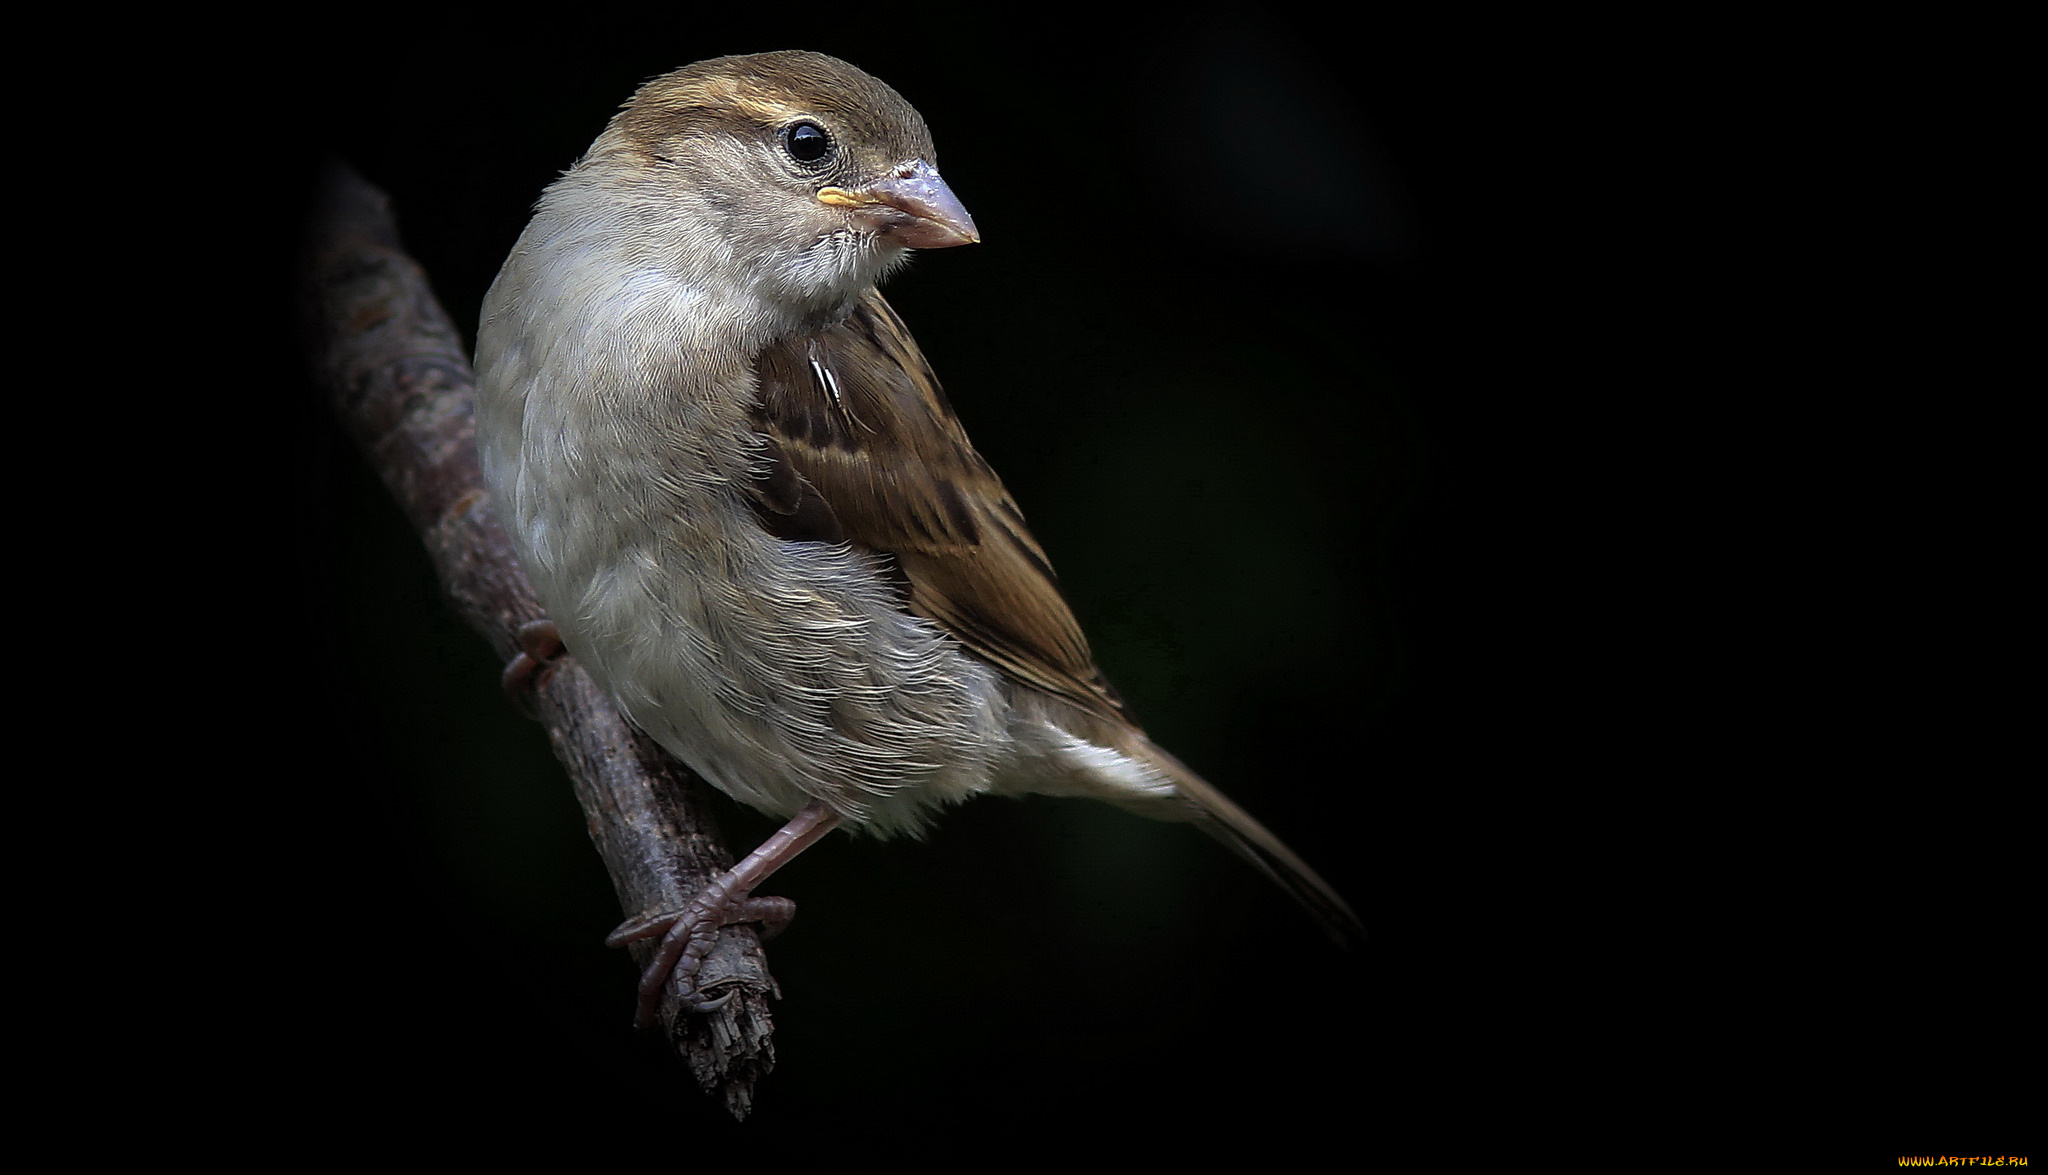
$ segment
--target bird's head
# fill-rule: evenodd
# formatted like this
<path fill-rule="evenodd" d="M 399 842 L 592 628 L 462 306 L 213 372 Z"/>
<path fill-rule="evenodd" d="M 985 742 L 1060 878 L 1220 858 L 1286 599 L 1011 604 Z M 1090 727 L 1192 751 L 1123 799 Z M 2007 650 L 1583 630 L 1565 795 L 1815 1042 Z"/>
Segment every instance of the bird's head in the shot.
<path fill-rule="evenodd" d="M 818 53 L 790 51 L 705 60 L 650 81 L 626 104 L 580 166 L 602 168 L 609 178 L 627 180 L 651 238 L 677 250 L 715 254 L 723 272 L 750 274 L 781 301 L 817 304 L 859 296 L 910 249 L 942 248 L 980 240 L 974 222 L 935 168 L 932 140 L 922 117 L 896 91 L 852 65 Z"/>

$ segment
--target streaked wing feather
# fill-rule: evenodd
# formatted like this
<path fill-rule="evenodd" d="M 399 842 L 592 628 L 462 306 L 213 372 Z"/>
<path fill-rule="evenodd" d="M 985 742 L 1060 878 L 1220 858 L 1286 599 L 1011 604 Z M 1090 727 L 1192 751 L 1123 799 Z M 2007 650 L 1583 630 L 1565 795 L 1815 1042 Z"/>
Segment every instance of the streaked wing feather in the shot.
<path fill-rule="evenodd" d="M 849 542 L 894 556 L 910 610 L 933 621 L 1012 679 L 1072 703 L 1091 715 L 1129 729 L 1121 703 L 1093 663 L 1085 638 L 1058 588 L 1052 569 L 997 475 L 974 450 L 916 344 L 880 294 L 871 290 L 846 320 L 814 334 L 790 339 L 764 352 L 757 364 L 762 398 L 755 425 L 767 440 L 768 475 L 759 483 L 755 504 L 766 526 L 783 538 Z"/>

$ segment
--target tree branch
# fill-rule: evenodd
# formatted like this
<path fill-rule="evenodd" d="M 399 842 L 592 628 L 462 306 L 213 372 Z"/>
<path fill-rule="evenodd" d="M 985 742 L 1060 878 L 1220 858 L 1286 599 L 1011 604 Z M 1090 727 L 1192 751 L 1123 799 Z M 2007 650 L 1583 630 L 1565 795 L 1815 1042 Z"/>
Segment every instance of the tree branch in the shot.
<path fill-rule="evenodd" d="M 456 611 L 508 661 L 517 651 L 516 631 L 542 613 L 483 486 L 475 448 L 474 377 L 457 331 L 432 294 L 423 270 L 404 253 L 385 195 L 337 163 L 322 178 L 300 290 L 307 345 L 317 382 L 328 392 L 344 426 L 398 500 L 423 541 Z M 681 908 L 715 873 L 731 866 L 695 776 L 631 725 L 573 659 L 565 659 L 535 687 L 535 706 L 566 769 L 626 916 Z M 751 1107 L 755 1082 L 771 1070 L 774 1058 L 766 996 L 777 991 L 752 926 L 728 926 L 699 972 L 699 990 L 710 996 L 737 987 L 736 996 L 715 1014 L 697 1015 L 680 1006 L 676 985 L 665 994 L 660 1014 L 665 1030 L 703 1088 L 743 1118 Z M 631 947 L 644 967 L 654 943 Z M 622 1021 L 632 1003 L 622 991 Z"/>

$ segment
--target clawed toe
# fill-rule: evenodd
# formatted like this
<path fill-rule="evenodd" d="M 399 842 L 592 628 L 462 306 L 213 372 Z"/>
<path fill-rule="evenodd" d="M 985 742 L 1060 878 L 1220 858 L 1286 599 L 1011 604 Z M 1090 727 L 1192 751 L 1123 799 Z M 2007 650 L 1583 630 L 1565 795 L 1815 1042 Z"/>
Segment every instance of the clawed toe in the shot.
<path fill-rule="evenodd" d="M 515 706 L 528 718 L 537 718 L 531 697 L 533 691 L 544 686 L 564 651 L 564 645 L 554 624 L 546 620 L 536 620 L 523 625 L 515 635 L 521 650 L 507 665 L 501 677 L 502 687 Z"/>
<path fill-rule="evenodd" d="M 695 977 L 721 928 L 738 922 L 763 922 L 764 938 L 780 931 L 793 919 L 795 907 L 790 899 L 775 897 L 758 898 L 730 892 L 730 873 L 714 881 L 687 909 L 643 916 L 624 923 L 607 936 L 606 945 L 614 948 L 658 935 L 662 937 L 640 979 L 635 1025 L 644 1029 L 655 1024 L 661 995 L 672 977 L 682 980 L 681 1002 L 692 1011 L 707 1013 L 719 1010 L 731 1000 L 732 992 L 710 1000 L 699 998 Z"/>
<path fill-rule="evenodd" d="M 628 920 L 609 933 L 604 941 L 607 948 L 618 948 L 653 935 L 663 933 L 682 917 L 684 911 L 668 911 Z"/>
<path fill-rule="evenodd" d="M 660 941 L 640 980 L 636 1026 L 646 1028 L 655 1023 L 663 989 L 674 979 L 680 982 L 683 1004 L 698 1012 L 716 1011 L 728 1002 L 730 994 L 711 1001 L 699 999 L 695 976 L 723 926 L 748 921 L 763 923 L 765 938 L 782 930 L 794 916 L 795 906 L 788 898 L 752 896 L 751 891 L 782 865 L 839 824 L 843 818 L 820 801 L 813 801 L 737 866 L 716 876 L 684 909 L 636 917 L 619 926 L 605 940 L 614 947 L 660 935 Z"/>

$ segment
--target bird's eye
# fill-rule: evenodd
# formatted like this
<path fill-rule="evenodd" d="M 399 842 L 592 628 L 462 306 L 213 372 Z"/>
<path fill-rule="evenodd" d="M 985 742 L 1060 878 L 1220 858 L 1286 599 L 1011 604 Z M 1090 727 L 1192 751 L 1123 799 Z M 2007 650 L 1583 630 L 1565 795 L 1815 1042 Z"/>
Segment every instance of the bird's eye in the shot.
<path fill-rule="evenodd" d="M 799 122 L 788 128 L 784 134 L 785 147 L 793 159 L 803 163 L 814 163 L 824 158 L 831 151 L 831 139 L 823 129 L 810 122 Z"/>

